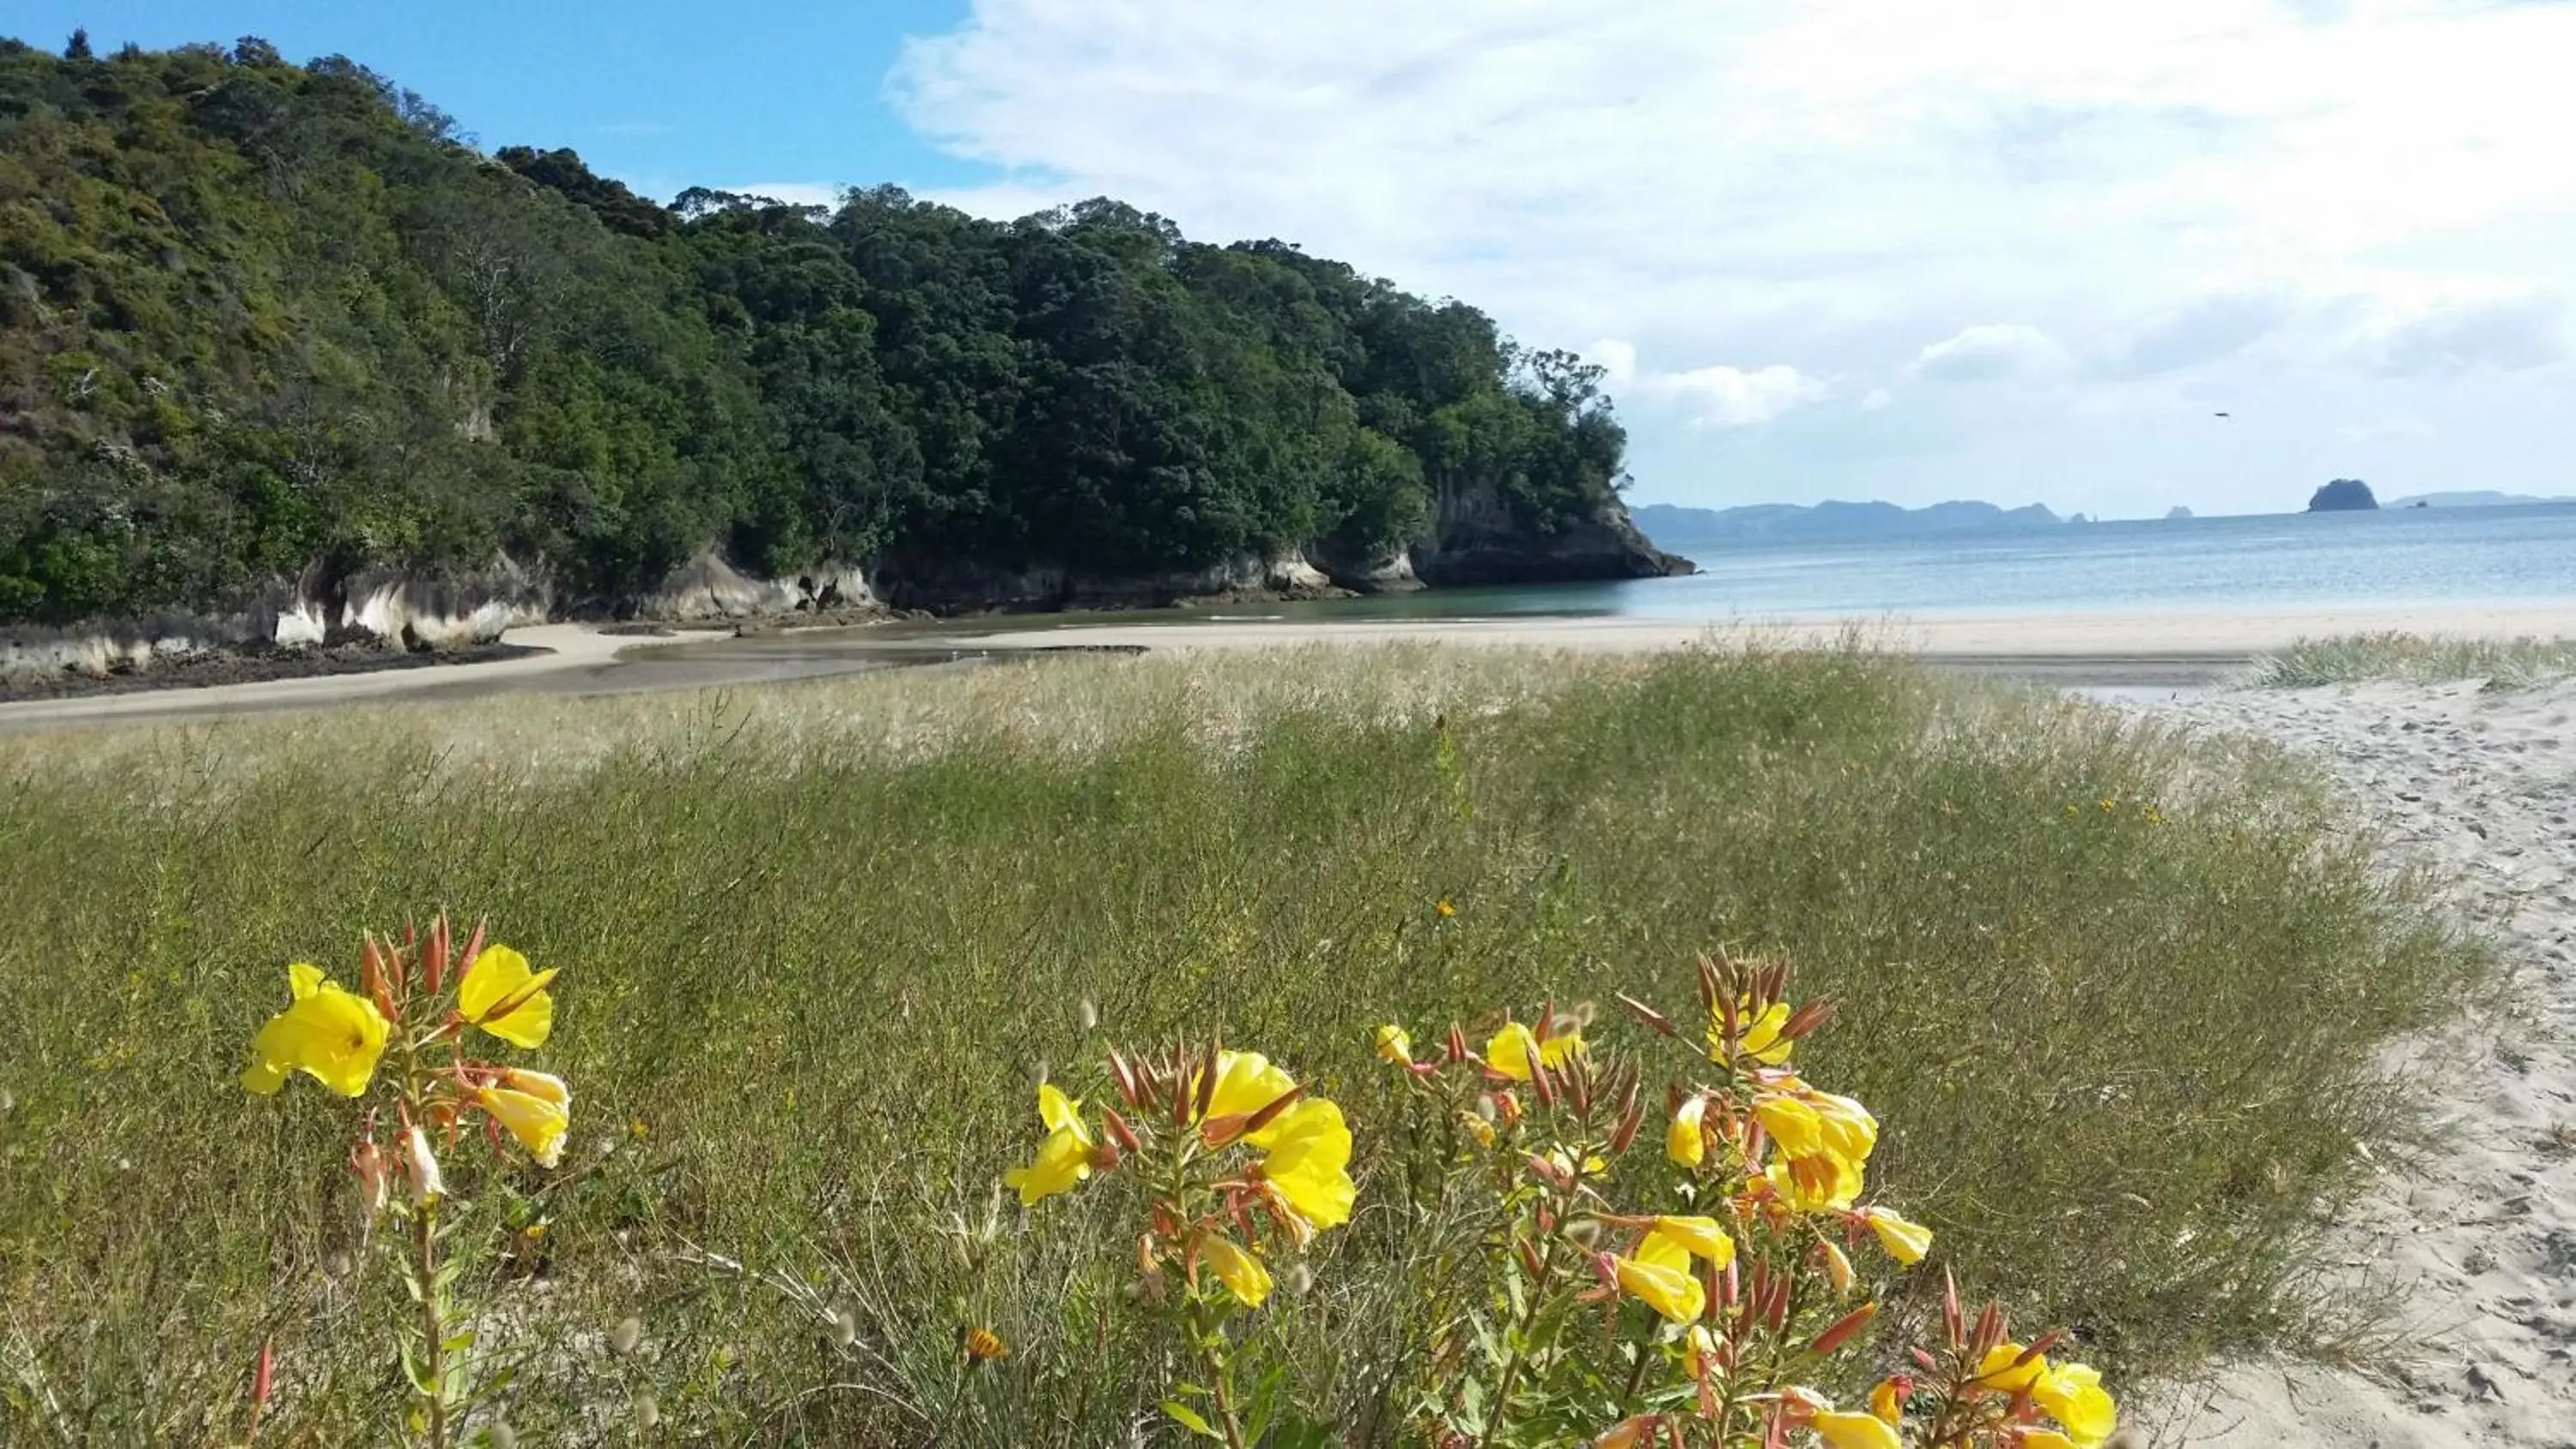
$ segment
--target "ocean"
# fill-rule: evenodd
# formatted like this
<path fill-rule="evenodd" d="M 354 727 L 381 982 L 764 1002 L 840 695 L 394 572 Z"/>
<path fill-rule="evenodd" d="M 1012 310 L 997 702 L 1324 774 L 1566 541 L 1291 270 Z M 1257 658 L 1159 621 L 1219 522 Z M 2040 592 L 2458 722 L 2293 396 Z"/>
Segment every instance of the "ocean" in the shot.
<path fill-rule="evenodd" d="M 2576 600 L 2576 504 L 2537 505 L 2090 523 L 2045 531 L 1822 543 L 1725 543 L 1675 534 L 1654 541 L 1697 562 L 1703 572 L 1691 577 L 1617 583 L 1443 590 L 1308 604 L 1254 605 L 1210 611 L 1223 617 L 1312 619 L 1493 617 L 1537 614 L 1691 620 L 1848 616 L 2255 610 L 2320 605 L 2482 604 Z"/>

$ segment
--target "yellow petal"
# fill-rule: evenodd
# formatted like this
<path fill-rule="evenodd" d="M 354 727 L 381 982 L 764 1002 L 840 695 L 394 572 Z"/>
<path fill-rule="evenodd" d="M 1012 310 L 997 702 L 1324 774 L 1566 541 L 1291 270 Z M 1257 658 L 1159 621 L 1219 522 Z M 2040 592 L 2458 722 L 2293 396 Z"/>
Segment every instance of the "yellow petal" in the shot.
<path fill-rule="evenodd" d="M 1090 1170 L 1090 1146 L 1073 1130 L 1061 1129 L 1051 1133 L 1042 1144 L 1034 1161 L 1028 1167 L 1011 1169 L 1004 1174 L 1004 1184 L 1016 1190 L 1024 1207 L 1031 1206 L 1046 1198 L 1067 1191 L 1088 1177 Z"/>
<path fill-rule="evenodd" d="M 1201 1240 L 1200 1255 L 1233 1296 L 1246 1307 L 1257 1307 L 1267 1298 L 1272 1286 L 1271 1275 L 1258 1259 L 1226 1238 L 1211 1235 Z"/>
<path fill-rule="evenodd" d="M 1884 1208 L 1871 1208 L 1863 1215 L 1883 1249 L 1900 1264 L 1910 1266 L 1920 1262 L 1927 1253 L 1933 1239 L 1932 1231 Z"/>
<path fill-rule="evenodd" d="M 1665 1238 L 1682 1246 L 1691 1254 L 1708 1260 L 1721 1270 L 1734 1260 L 1736 1249 L 1734 1241 L 1714 1218 L 1703 1216 L 1658 1216 L 1650 1235 Z"/>
<path fill-rule="evenodd" d="M 1645 1303 L 1669 1322 L 1683 1324 L 1697 1320 L 1706 1304 L 1701 1282 L 1684 1268 L 1626 1258 L 1614 1259 L 1614 1271 L 1620 1291 Z"/>
<path fill-rule="evenodd" d="M 1552 1072 L 1561 1068 L 1585 1050 L 1578 1032 L 1560 1032 L 1541 1044 L 1529 1025 L 1508 1020 L 1488 1042 L 1485 1055 L 1487 1063 L 1498 1073 L 1513 1080 L 1526 1081 L 1531 1079 L 1530 1061 L 1533 1055 Z"/>
<path fill-rule="evenodd" d="M 1859 1166 L 1839 1157 L 1817 1156 L 1772 1163 L 1765 1171 L 1766 1180 L 1792 1210 L 1810 1213 L 1848 1210 L 1865 1186 L 1864 1175 Z"/>
<path fill-rule="evenodd" d="M 290 983 L 291 1000 L 301 1000 L 313 994 L 326 981 L 326 974 L 319 966 L 308 963 L 293 963 L 288 967 Z"/>
<path fill-rule="evenodd" d="M 2033 1355 L 2027 1363 L 2015 1364 L 2026 1350 L 2024 1345 L 2009 1342 L 1992 1348 L 1980 1362 L 1977 1383 L 1990 1388 L 2011 1392 L 2033 1387 L 2050 1369 L 2045 1356 Z"/>
<path fill-rule="evenodd" d="M 1249 1117 L 1293 1090 L 1296 1084 L 1290 1076 L 1259 1053 L 1222 1050 L 1218 1053 L 1216 1082 L 1204 1120 L 1212 1121 L 1229 1117 Z M 1263 1130 L 1246 1136 L 1243 1140 L 1256 1147 L 1266 1147 L 1276 1133 L 1276 1119 Z M 1192 1091 L 1196 1090 L 1198 1075 L 1192 1074 Z"/>
<path fill-rule="evenodd" d="M 1388 1024 L 1378 1028 L 1375 1037 L 1375 1050 L 1382 1059 L 1393 1065 L 1410 1065 L 1411 1059 L 1409 1035 L 1399 1026 Z"/>
<path fill-rule="evenodd" d="M 1676 1112 L 1668 1129 L 1667 1142 L 1667 1156 L 1674 1163 L 1688 1167 L 1697 1167 L 1704 1161 L 1706 1147 L 1703 1126 L 1706 1099 L 1695 1096 L 1684 1102 Z"/>
<path fill-rule="evenodd" d="M 1355 1186 L 1346 1169 L 1352 1150 L 1352 1138 L 1339 1108 L 1329 1101 L 1310 1098 L 1298 1101 L 1277 1119 L 1268 1157 L 1261 1164 L 1261 1176 L 1271 1183 L 1288 1206 L 1312 1229 L 1328 1228 L 1348 1222 L 1355 1200 Z"/>
<path fill-rule="evenodd" d="M 1079 1113 L 1080 1103 L 1051 1084 L 1041 1084 L 1038 1090 L 1038 1107 L 1042 1123 L 1049 1132 L 1070 1132 L 1087 1147 L 1093 1140 Z"/>
<path fill-rule="evenodd" d="M 526 1048 L 540 1047 L 550 1034 L 554 1002 L 545 988 L 557 973 L 552 969 L 533 973 L 525 957 L 514 949 L 498 944 L 484 948 L 467 968 L 457 987 L 457 1009 L 460 1016 L 493 1036 Z"/>
<path fill-rule="evenodd" d="M 2118 1429 L 2117 1406 L 2111 1395 L 2100 1387 L 2099 1373 L 2088 1365 L 2070 1362 L 2057 1367 L 2032 1386 L 2032 1400 L 2061 1424 L 2079 1449 L 2090 1449 L 2108 1439 Z"/>
<path fill-rule="evenodd" d="M 1870 1405 L 1872 1414 L 1892 1426 L 1901 1423 L 1902 1405 L 1896 1380 L 1886 1379 L 1879 1382 L 1870 1393 Z"/>
<path fill-rule="evenodd" d="M 1824 1148 L 1824 1128 L 1821 1116 L 1807 1101 L 1791 1096 L 1767 1094 L 1756 1100 L 1756 1118 L 1784 1154 L 1793 1158 L 1818 1155 Z"/>
<path fill-rule="evenodd" d="M 560 1102 L 528 1092 L 502 1087 L 479 1088 L 475 1099 L 489 1115 L 526 1147 L 540 1164 L 551 1169 L 559 1164 L 569 1121 L 568 1092 Z"/>
<path fill-rule="evenodd" d="M 1823 1411 L 1815 1414 L 1809 1423 L 1828 1449 L 1903 1449 L 1902 1441 L 1894 1427 L 1876 1415 Z"/>
<path fill-rule="evenodd" d="M 2020 1443 L 2022 1449 L 2080 1449 L 2076 1442 L 2058 1431 L 2042 1429 L 2028 1429 L 2023 1431 Z"/>

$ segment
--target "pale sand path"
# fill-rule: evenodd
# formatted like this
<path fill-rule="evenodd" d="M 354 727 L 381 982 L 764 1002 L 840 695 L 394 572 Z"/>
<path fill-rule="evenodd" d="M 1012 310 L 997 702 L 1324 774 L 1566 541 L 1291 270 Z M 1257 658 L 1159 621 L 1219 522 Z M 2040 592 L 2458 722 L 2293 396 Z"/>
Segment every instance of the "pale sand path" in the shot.
<path fill-rule="evenodd" d="M 1654 650 L 1747 635 L 1782 646 L 1827 643 L 1856 628 L 1877 645 L 1943 658 L 2240 659 L 2288 645 L 2301 637 L 2393 631 L 2479 637 L 2576 636 L 2576 601 L 2529 604 L 2311 608 L 2237 612 L 2170 611 L 1767 620 L 1755 615 L 1721 622 L 1579 617 L 1328 622 L 1244 621 L 1109 623 L 1072 628 L 1004 629 L 973 636 L 975 642 L 997 648 L 1032 649 L 1077 645 L 1185 650 L 1396 640 L 1593 649 Z"/>
<path fill-rule="evenodd" d="M 2526 692 L 2483 694 L 2476 683 L 2429 686 L 2383 684 L 2282 693 L 2232 692 L 2153 711 L 2213 728 L 2266 734 L 2321 762 L 2386 826 L 2398 845 L 2457 878 L 2456 905 L 2497 936 L 2511 981 L 2503 1019 L 2472 1021 L 2425 1048 L 2452 1084 L 2437 1155 L 2392 1169 L 2334 1238 L 2329 1268 L 2408 1292 L 2396 1362 L 2376 1371 L 2249 1364 L 2227 1368 L 2206 1398 L 2166 1425 L 2165 1441 L 2243 1449 L 2280 1445 L 2437 1449 L 2474 1445 L 2543 1449 L 2576 1447 L 2576 680 Z"/>

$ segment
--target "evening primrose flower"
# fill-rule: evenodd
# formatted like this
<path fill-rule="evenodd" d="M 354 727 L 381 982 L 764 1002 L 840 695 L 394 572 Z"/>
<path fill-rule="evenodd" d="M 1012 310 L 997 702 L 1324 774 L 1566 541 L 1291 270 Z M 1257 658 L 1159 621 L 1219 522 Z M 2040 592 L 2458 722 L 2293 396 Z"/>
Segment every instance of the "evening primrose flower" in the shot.
<path fill-rule="evenodd" d="M 2032 1400 L 2060 1423 L 2078 1449 L 2091 1449 L 2107 1440 L 2117 1429 L 2117 1406 L 2111 1395 L 2100 1387 L 2099 1371 L 2081 1363 L 2067 1362 L 2044 1373 L 2030 1389 Z"/>
<path fill-rule="evenodd" d="M 1377 1055 L 1390 1064 L 1400 1066 L 1411 1065 L 1410 1036 L 1399 1025 L 1387 1024 L 1378 1028 L 1375 1037 L 1375 1048 Z"/>
<path fill-rule="evenodd" d="M 1779 1148 L 1784 1160 L 1774 1162 L 1765 1173 L 1779 1195 L 1796 1210 L 1810 1212 L 1848 1210 L 1863 1186 L 1864 1165 L 1876 1142 L 1876 1120 L 1856 1100 L 1819 1091 L 1793 1079 L 1780 1090 L 1763 1094 L 1756 1102 L 1756 1117 Z"/>
<path fill-rule="evenodd" d="M 1691 1249 L 1683 1242 L 1657 1232 L 1648 1232 L 1633 1257 L 1612 1258 L 1613 1273 L 1620 1292 L 1646 1303 L 1670 1323 L 1685 1324 L 1698 1320 L 1705 1306 L 1705 1292 L 1698 1278 L 1690 1270 Z"/>
<path fill-rule="evenodd" d="M 390 1024 L 374 1003 L 331 982 L 318 966 L 298 962 L 289 966 L 291 1005 L 262 1026 L 254 1041 L 254 1061 L 240 1076 L 242 1087 L 258 1095 L 275 1095 L 291 1072 L 302 1070 L 339 1095 L 356 1098 L 365 1092 L 386 1045 Z"/>
<path fill-rule="evenodd" d="M 1286 1209 L 1294 1225 L 1306 1234 L 1348 1222 L 1356 1190 L 1347 1170 L 1353 1140 L 1339 1108 L 1329 1101 L 1309 1097 L 1292 1105 L 1274 1122 L 1267 1157 L 1254 1169 L 1271 1202 Z"/>
<path fill-rule="evenodd" d="M 1259 1259 L 1223 1236 L 1209 1233 L 1199 1243 L 1199 1255 L 1237 1301 L 1247 1307 L 1259 1307 L 1270 1293 L 1273 1283 L 1271 1275 Z"/>
<path fill-rule="evenodd" d="M 535 973 L 522 953 L 498 944 L 485 947 L 467 967 L 457 986 L 457 1012 L 462 1019 L 501 1039 L 529 1049 L 541 1046 L 550 1034 L 554 1007 L 552 998 L 545 988 L 557 973 L 553 968 Z"/>
<path fill-rule="evenodd" d="M 1578 1032 L 1567 1031 L 1551 1036 L 1542 1044 L 1528 1025 L 1508 1020 L 1489 1042 L 1484 1055 L 1488 1064 L 1495 1072 L 1514 1080 L 1529 1081 L 1532 1075 L 1530 1064 L 1533 1056 L 1553 1073 L 1586 1050 Z"/>
<path fill-rule="evenodd" d="M 1024 1208 L 1072 1188 L 1090 1175 L 1092 1139 L 1078 1112 L 1080 1105 L 1050 1083 L 1038 1087 L 1039 1114 L 1048 1134 L 1031 1165 L 1012 1169 L 1004 1174 L 1003 1184 L 1017 1190 Z"/>
<path fill-rule="evenodd" d="M 562 1079 L 542 1072 L 503 1068 L 497 1083 L 477 1089 L 476 1102 L 529 1150 L 539 1164 L 550 1169 L 558 1166 L 568 1131 L 571 1094 Z"/>
<path fill-rule="evenodd" d="M 1911 1389 L 1910 1381 L 1902 1382 L 1895 1378 L 1882 1379 L 1871 1391 L 1869 1401 L 1872 1414 L 1892 1426 L 1900 1424 L 1904 1402 Z"/>
<path fill-rule="evenodd" d="M 1766 1066 L 1780 1066 L 1789 1060 L 1796 1043 L 1782 1034 L 1792 1014 L 1787 1002 L 1774 1002 L 1756 1015 L 1748 998 L 1737 1002 L 1737 1019 L 1740 1036 L 1736 1049 L 1741 1056 Z M 1723 1062 L 1725 1049 L 1723 1012 L 1713 1008 L 1707 1035 L 1711 1060 Z"/>
<path fill-rule="evenodd" d="M 2033 1387 L 2051 1370 L 2044 1355 L 2031 1355 L 2027 1362 L 2019 1362 L 2027 1349 L 2023 1344 L 2007 1342 L 1991 1348 L 1980 1362 L 1976 1383 L 1980 1386 L 2006 1392 L 2016 1392 Z"/>
<path fill-rule="evenodd" d="M 1927 1253 L 1934 1238 L 1931 1230 L 1907 1219 L 1894 1211 L 1879 1206 L 1862 1210 L 1860 1216 L 1876 1236 L 1883 1250 L 1901 1265 L 1910 1266 L 1920 1262 Z"/>
<path fill-rule="evenodd" d="M 1703 1129 L 1706 1101 L 1705 1097 L 1693 1096 L 1684 1102 L 1675 1113 L 1668 1129 L 1666 1149 L 1668 1158 L 1674 1163 L 1687 1167 L 1698 1167 L 1704 1160 L 1706 1147 Z"/>

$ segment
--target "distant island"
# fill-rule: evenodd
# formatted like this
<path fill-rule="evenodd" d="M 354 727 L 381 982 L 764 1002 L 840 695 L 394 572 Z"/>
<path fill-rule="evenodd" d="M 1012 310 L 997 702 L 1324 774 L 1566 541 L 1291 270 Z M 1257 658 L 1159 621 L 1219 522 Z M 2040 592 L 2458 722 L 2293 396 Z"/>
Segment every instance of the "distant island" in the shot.
<path fill-rule="evenodd" d="M 1768 504 L 1712 509 L 1656 504 L 1635 507 L 1630 511 L 1636 525 L 1652 540 L 1695 542 L 1826 541 L 2049 530 L 2068 524 L 2043 505 L 2006 509 L 1987 502 L 1952 501 L 1911 510 L 1891 503 L 1828 501 L 1814 505 Z"/>
<path fill-rule="evenodd" d="M 2193 519 L 2195 515 L 2189 507 L 2181 505 L 2177 505 L 2168 510 L 2165 516 L 2168 521 L 2181 521 Z"/>
<path fill-rule="evenodd" d="M 2510 493 L 2490 490 L 2439 491 L 2392 500 L 2387 506 L 2391 508 L 2412 508 L 2499 507 L 2576 502 L 2576 496 L 2561 495 L 2547 496 Z"/>
<path fill-rule="evenodd" d="M 2335 479 L 2319 487 L 2312 496 L 2307 508 L 2307 512 L 2356 511 L 2376 511 L 2379 505 L 2368 485 L 2360 479 Z"/>

